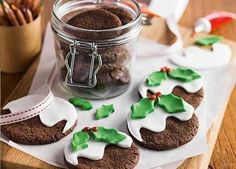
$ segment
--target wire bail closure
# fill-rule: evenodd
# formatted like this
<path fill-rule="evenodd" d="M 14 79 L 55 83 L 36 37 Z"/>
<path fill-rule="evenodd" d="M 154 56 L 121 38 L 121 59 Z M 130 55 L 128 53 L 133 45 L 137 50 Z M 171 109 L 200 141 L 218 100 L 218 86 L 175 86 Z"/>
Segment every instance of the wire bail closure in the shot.
<path fill-rule="evenodd" d="M 73 74 L 75 59 L 77 55 L 77 57 L 79 56 L 79 52 L 77 51 L 77 47 L 82 45 L 82 42 L 76 41 L 72 41 L 74 42 L 70 44 L 70 50 L 65 59 L 65 64 L 67 71 L 67 73 L 65 79 L 65 83 L 70 86 L 76 87 L 87 88 L 92 88 L 96 86 L 97 82 L 97 76 L 96 76 L 102 65 L 102 59 L 100 54 L 98 54 L 97 47 L 97 46 L 94 42 L 92 43 L 84 43 L 83 45 L 87 46 L 89 45 L 92 51 L 93 52 L 88 55 L 92 57 L 91 58 L 89 70 L 88 83 L 86 84 L 81 83 L 77 83 L 73 81 Z M 94 67 L 95 59 L 98 59 L 98 67 L 97 67 L 94 72 Z"/>

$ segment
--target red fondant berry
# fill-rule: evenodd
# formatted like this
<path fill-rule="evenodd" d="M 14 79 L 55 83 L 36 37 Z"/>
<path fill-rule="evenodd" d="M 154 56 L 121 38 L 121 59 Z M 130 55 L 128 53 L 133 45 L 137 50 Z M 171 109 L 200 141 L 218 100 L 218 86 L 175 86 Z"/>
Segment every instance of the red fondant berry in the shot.
<path fill-rule="evenodd" d="M 156 97 L 160 97 L 162 95 L 161 92 L 156 92 L 155 95 Z"/>
<path fill-rule="evenodd" d="M 150 96 L 149 97 L 150 100 L 155 100 L 156 98 L 156 96 L 154 95 L 152 95 Z"/>
<path fill-rule="evenodd" d="M 96 132 L 97 131 L 97 127 L 93 127 L 92 126 L 91 131 Z"/>
<path fill-rule="evenodd" d="M 170 73 L 172 71 L 171 68 L 167 68 L 166 71 L 168 73 Z"/>
<path fill-rule="evenodd" d="M 89 132 L 90 130 L 90 128 L 88 127 L 84 127 L 83 130 L 85 132 Z"/>
<path fill-rule="evenodd" d="M 165 72 L 166 71 L 165 67 L 162 67 L 160 70 L 161 72 Z"/>
<path fill-rule="evenodd" d="M 161 72 L 165 72 L 168 73 L 172 70 L 171 69 L 165 66 L 166 67 L 162 67 L 160 70 Z"/>

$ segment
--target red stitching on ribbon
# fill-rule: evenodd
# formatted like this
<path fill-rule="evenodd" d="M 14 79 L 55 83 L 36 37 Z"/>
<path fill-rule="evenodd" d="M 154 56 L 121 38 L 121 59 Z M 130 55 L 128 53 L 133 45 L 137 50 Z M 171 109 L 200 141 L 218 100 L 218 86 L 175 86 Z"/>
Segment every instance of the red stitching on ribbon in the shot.
<path fill-rule="evenodd" d="M 48 101 L 52 94 L 50 92 L 50 95 L 40 104 L 34 107 L 29 109 L 22 112 L 15 113 L 3 116 L 0 118 L 2 119 L 10 117 L 12 117 L 23 114 L 24 113 L 26 113 L 37 108 L 41 107 L 42 106 Z"/>
<path fill-rule="evenodd" d="M 41 112 L 50 106 L 53 102 L 52 100 L 47 106 L 35 113 L 27 116 L 20 119 L 8 121 L 1 123 L 0 122 L 1 125 L 11 123 L 23 121 L 28 119 L 39 114 Z"/>

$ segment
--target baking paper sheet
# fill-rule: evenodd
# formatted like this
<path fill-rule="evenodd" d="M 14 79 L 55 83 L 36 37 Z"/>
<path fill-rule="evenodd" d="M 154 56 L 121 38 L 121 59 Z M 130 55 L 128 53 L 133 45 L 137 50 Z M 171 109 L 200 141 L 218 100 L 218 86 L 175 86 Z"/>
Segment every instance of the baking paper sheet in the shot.
<path fill-rule="evenodd" d="M 144 149 L 140 147 L 141 156 L 137 168 L 147 169 L 156 167 L 161 165 L 168 164 L 173 168 L 180 164 L 180 162 L 169 164 L 172 162 L 185 159 L 189 157 L 204 153 L 207 151 L 207 146 L 205 136 L 207 129 L 212 123 L 217 114 L 215 113 L 222 111 L 225 105 L 233 86 L 234 82 L 233 76 L 235 72 L 233 72 L 231 67 L 227 65 L 227 67 L 204 71 L 201 71 L 204 83 L 205 97 L 203 102 L 196 112 L 200 122 L 200 128 L 196 137 L 189 143 L 176 149 L 172 150 L 157 152 Z M 155 43 L 149 40 L 141 39 L 139 49 L 143 50 L 138 52 L 139 54 L 134 70 L 133 78 L 133 83 L 128 91 L 121 96 L 103 101 L 92 101 L 94 109 L 90 111 L 80 111 L 78 108 L 78 125 L 75 131 L 80 129 L 85 126 L 103 125 L 107 127 L 116 127 L 122 131 L 127 132 L 126 125 L 126 117 L 129 112 L 131 104 L 137 101 L 139 97 L 137 90 L 138 84 L 150 73 L 158 69 L 162 66 L 174 66 L 168 60 L 168 56 L 156 57 L 155 55 L 155 50 L 149 50 L 159 47 Z M 56 78 L 54 82 L 55 73 L 48 73 L 53 70 L 55 63 L 55 56 L 53 50 L 47 50 L 49 49 L 53 49 L 52 42 L 52 34 L 49 28 L 46 36 L 47 40 L 45 44 L 48 47 L 43 49 L 42 58 L 40 62 L 39 70 L 38 70 L 31 89 L 31 93 L 41 93 L 41 91 L 36 89 L 47 81 L 50 75 L 50 80 L 54 84 L 52 88 L 55 95 L 66 99 L 72 96 L 63 91 Z M 49 163 L 60 167 L 64 167 L 63 148 L 66 140 L 70 138 L 72 134 L 55 143 L 47 145 L 34 146 L 20 145 L 3 138 L 0 139 L 2 140 L 10 145 Z M 115 106 L 116 112 L 111 115 L 108 119 L 94 120 L 94 116 L 95 110 L 103 104 L 108 104 L 112 102 Z M 221 88 L 221 97 L 214 97 L 216 96 Z M 225 80 L 220 82 L 219 75 L 223 76 Z M 167 166 L 162 166 L 163 169 L 168 168 Z M 148 50 L 153 52 L 145 53 Z"/>
<path fill-rule="evenodd" d="M 198 134 L 190 143 L 173 150 L 158 152 L 147 150 L 141 148 L 141 158 L 137 168 L 147 169 L 152 168 L 172 169 L 178 167 L 186 158 L 207 152 L 207 146 L 205 136 L 207 130 L 213 122 L 218 112 L 224 111 L 228 99 L 235 83 L 236 72 L 235 71 L 236 63 L 232 61 L 230 66 L 225 67 L 212 70 L 200 71 L 203 76 L 205 94 L 204 101 L 196 112 L 200 122 L 200 128 Z M 129 112 L 130 105 L 138 100 L 137 86 L 148 74 L 162 66 L 175 66 L 169 62 L 167 56 L 163 57 L 155 57 L 156 53 L 161 46 L 158 44 L 148 40 L 141 39 L 139 49 L 140 49 L 135 67 L 133 82 L 130 89 L 124 94 L 118 97 L 104 101 L 93 101 L 94 109 L 90 111 L 78 111 L 79 116 L 77 129 L 85 126 L 92 126 L 97 124 L 109 127 L 116 127 L 123 131 L 127 131 L 125 123 L 126 116 Z M 56 61 L 53 43 L 52 33 L 49 26 L 48 27 L 44 42 L 44 44 L 39 65 L 29 93 L 41 93 L 39 87 L 49 80 L 53 83 L 53 91 L 55 95 L 65 98 L 71 97 L 71 95 L 66 94 L 66 93 L 57 82 L 56 76 L 55 65 Z M 63 153 L 63 146 L 66 140 L 67 140 L 72 136 L 70 135 L 55 143 L 47 145 L 33 146 L 20 145 L 10 141 L 2 136 L 0 139 L 1 140 L 14 147 L 53 165 L 62 167 L 64 166 Z M 112 102 L 115 106 L 116 111 L 109 118 L 96 121 L 93 119 L 96 108 L 101 106 L 103 104 L 108 104 Z M 224 77 L 223 81 L 218 77 Z M 220 98 L 219 95 L 219 88 L 220 90 Z"/>
<path fill-rule="evenodd" d="M 148 58 L 145 56 L 146 52 L 139 51 L 139 55 L 134 70 L 133 79 L 133 83 L 128 91 L 119 97 L 102 101 L 92 101 L 94 109 L 90 111 L 80 111 L 78 108 L 78 125 L 75 131 L 80 129 L 86 126 L 103 125 L 107 127 L 115 127 L 122 131 L 127 132 L 126 123 L 126 118 L 130 109 L 130 105 L 139 99 L 137 87 L 148 74 L 164 65 L 172 66 L 166 57 L 155 57 L 155 53 L 150 53 Z M 206 126 L 205 122 L 206 122 L 205 106 L 204 101 L 197 111 L 197 116 L 199 117 L 200 125 L 199 131 L 196 137 L 189 143 L 176 149 L 172 150 L 158 152 L 144 149 L 140 147 L 141 157 L 137 168 L 152 168 L 180 160 L 203 153 L 207 151 L 207 145 L 205 140 Z M 55 55 L 53 50 L 48 50 L 49 49 L 53 49 L 52 33 L 49 27 L 46 36 L 47 40 L 44 47 L 39 67 L 37 72 L 30 93 L 43 93 L 38 88 L 50 80 L 53 85 L 52 90 L 55 95 L 66 99 L 72 96 L 65 91 L 64 91 L 57 79 L 53 80 L 57 72 L 53 70 L 55 63 Z M 13 142 L 9 141 L 8 144 L 36 157 L 49 163 L 60 167 L 64 167 L 63 148 L 66 140 L 70 138 L 72 134 L 53 144 L 34 146 L 20 145 Z M 103 104 L 108 104 L 113 103 L 116 110 L 109 118 L 100 120 L 94 120 L 94 116 L 95 110 Z M 144 51 L 150 48 L 151 45 L 154 49 L 156 47 L 154 43 L 147 43 L 147 40 L 141 40 L 139 46 Z M 5 143 L 9 140 L 4 139 Z M 177 166 L 175 162 L 174 166 Z"/>

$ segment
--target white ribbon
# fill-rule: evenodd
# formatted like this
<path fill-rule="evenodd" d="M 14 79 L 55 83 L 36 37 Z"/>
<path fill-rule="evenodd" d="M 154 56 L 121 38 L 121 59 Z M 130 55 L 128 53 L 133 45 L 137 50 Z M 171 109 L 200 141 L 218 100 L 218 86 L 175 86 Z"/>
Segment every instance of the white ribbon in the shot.
<path fill-rule="evenodd" d="M 48 88 L 49 90 L 48 95 L 40 101 L 40 102 L 33 106 L 29 108 L 21 110 L 16 112 L 12 112 L 8 114 L 2 115 L 0 115 L 0 126 L 19 122 L 32 118 L 40 114 L 40 113 L 44 111 L 52 105 L 54 101 L 54 97 L 53 94 L 49 88 Z"/>

